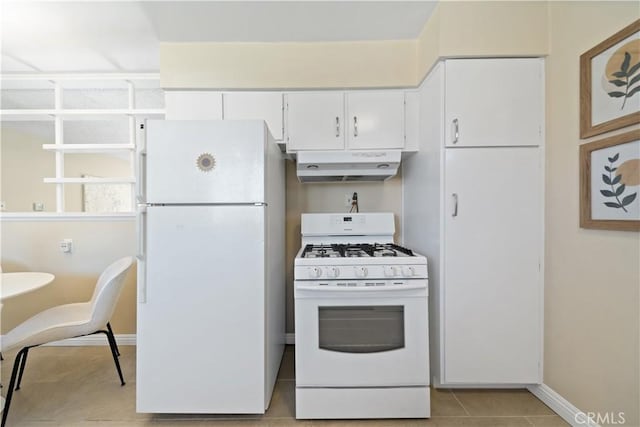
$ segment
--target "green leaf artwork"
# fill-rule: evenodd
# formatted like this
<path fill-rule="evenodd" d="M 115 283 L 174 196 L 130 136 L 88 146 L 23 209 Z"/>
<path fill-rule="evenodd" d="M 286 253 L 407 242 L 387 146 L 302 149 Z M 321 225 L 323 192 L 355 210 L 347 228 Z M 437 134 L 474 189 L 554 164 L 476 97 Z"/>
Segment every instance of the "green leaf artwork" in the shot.
<path fill-rule="evenodd" d="M 637 196 L 637 192 L 624 196 L 621 201 L 620 198 L 626 190 L 626 184 L 621 182 L 622 178 L 622 174 L 620 174 L 613 176 L 613 174 L 617 169 L 613 164 L 619 160 L 619 152 L 612 157 L 608 157 L 609 165 L 605 165 L 604 168 L 608 174 L 602 174 L 602 181 L 612 189 L 603 189 L 599 191 L 604 197 L 611 198 L 615 198 L 615 202 L 604 202 L 605 206 L 616 209 L 621 209 L 625 212 L 628 212 L 626 207 L 634 201 Z"/>
<path fill-rule="evenodd" d="M 624 57 L 620 66 L 620 70 L 611 74 L 616 77 L 608 82 L 619 88 L 624 88 L 624 92 L 620 90 L 614 90 L 608 93 L 609 96 L 613 98 L 623 98 L 621 110 L 625 108 L 626 101 L 640 91 L 640 84 L 636 85 L 640 80 L 640 72 L 638 75 L 634 76 L 640 69 L 640 61 L 632 66 L 631 66 L 631 53 L 624 51 Z"/>

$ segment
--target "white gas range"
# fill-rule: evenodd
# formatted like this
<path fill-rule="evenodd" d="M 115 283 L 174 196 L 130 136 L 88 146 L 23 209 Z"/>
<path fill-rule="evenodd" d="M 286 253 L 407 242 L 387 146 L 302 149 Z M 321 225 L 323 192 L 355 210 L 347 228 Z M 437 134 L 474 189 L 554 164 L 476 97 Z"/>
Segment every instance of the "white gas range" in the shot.
<path fill-rule="evenodd" d="M 361 213 L 355 214 L 302 214 L 302 247 L 295 260 L 296 392 L 296 417 L 300 419 L 329 418 L 424 418 L 430 416 L 428 338 L 428 279 L 426 258 L 393 243 L 395 227 L 393 213 Z"/>

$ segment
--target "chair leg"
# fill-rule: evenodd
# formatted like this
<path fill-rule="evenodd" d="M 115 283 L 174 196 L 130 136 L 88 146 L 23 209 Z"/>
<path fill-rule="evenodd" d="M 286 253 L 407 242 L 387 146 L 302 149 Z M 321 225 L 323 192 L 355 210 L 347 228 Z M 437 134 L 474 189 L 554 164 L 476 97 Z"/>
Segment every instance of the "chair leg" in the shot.
<path fill-rule="evenodd" d="M 27 347 L 23 357 L 19 372 L 19 375 L 17 380 L 17 384 L 15 390 L 19 390 L 20 388 L 22 378 L 26 363 L 29 348 Z"/>
<path fill-rule="evenodd" d="M 4 406 L 2 418 L 1 427 L 5 427 L 11 402 L 14 389 L 19 368 L 23 359 L 28 351 L 28 347 L 24 347 L 26 348 L 21 349 L 16 356 L 13 367 L 10 381 Z"/>
<path fill-rule="evenodd" d="M 124 387 L 125 383 L 119 362 L 119 361 L 116 350 L 116 344 L 115 339 L 112 334 L 111 334 L 107 331 L 99 331 L 106 334 L 117 370 L 119 377 L 121 381 L 121 385 Z"/>
<path fill-rule="evenodd" d="M 111 326 L 109 322 L 107 322 L 107 328 L 110 334 L 114 337 L 114 335 Z M 120 356 L 119 347 L 118 349 L 117 342 L 115 347 L 117 356 Z M 114 341 L 115 343 L 115 338 Z"/>

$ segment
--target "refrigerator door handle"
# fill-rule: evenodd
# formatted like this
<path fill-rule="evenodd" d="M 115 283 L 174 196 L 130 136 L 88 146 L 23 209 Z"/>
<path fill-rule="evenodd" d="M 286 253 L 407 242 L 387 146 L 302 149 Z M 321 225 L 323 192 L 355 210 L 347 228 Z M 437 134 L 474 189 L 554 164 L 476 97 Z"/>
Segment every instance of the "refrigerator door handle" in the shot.
<path fill-rule="evenodd" d="M 138 292 L 138 303 L 143 304 L 147 302 L 146 274 L 146 262 L 139 259 L 137 264 Z"/>
<path fill-rule="evenodd" d="M 145 203 L 145 198 L 146 188 L 145 181 L 146 157 L 146 152 L 140 150 L 138 152 L 136 169 L 137 173 L 136 180 L 137 184 L 136 187 L 136 200 L 140 203 Z"/>
<path fill-rule="evenodd" d="M 146 207 L 141 206 L 143 207 L 139 207 L 136 217 L 137 222 L 136 226 L 137 232 L 137 253 L 136 257 L 140 260 L 143 260 L 145 257 L 145 251 L 146 229 Z"/>
<path fill-rule="evenodd" d="M 136 217 L 137 241 L 137 252 L 136 256 L 138 260 L 138 303 L 146 303 L 146 246 L 146 222 L 147 216 L 146 207 L 142 206 L 138 210 Z"/>

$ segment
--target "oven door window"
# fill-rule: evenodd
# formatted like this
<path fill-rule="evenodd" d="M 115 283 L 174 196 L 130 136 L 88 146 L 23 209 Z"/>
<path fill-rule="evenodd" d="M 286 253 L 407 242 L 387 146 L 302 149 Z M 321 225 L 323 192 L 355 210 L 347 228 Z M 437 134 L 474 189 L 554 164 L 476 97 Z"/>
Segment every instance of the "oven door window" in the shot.
<path fill-rule="evenodd" d="M 373 353 L 400 349 L 405 347 L 404 319 L 404 306 L 319 306 L 318 310 L 319 322 L 319 347 L 325 350 L 348 353 Z"/>

